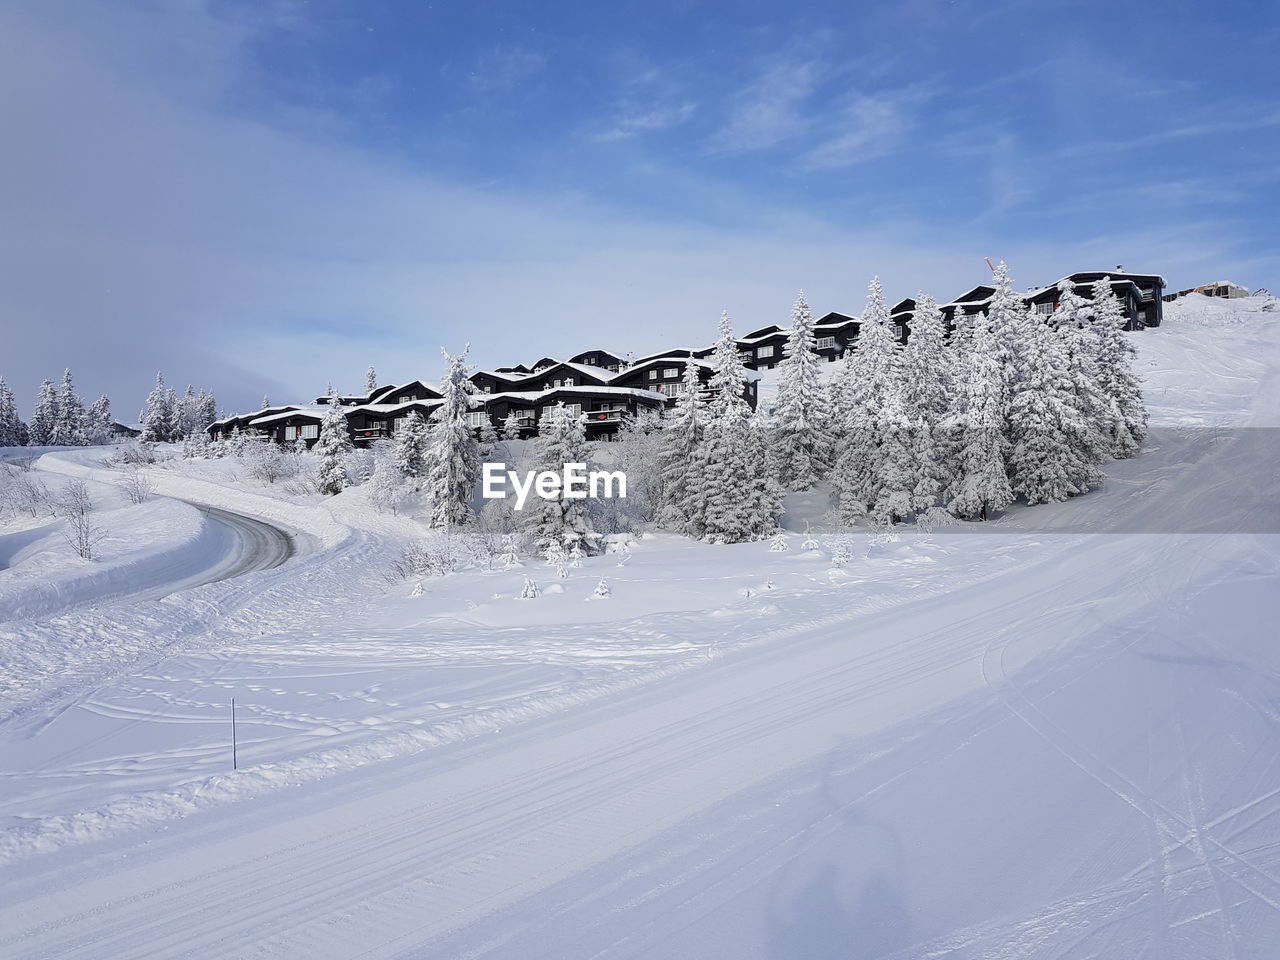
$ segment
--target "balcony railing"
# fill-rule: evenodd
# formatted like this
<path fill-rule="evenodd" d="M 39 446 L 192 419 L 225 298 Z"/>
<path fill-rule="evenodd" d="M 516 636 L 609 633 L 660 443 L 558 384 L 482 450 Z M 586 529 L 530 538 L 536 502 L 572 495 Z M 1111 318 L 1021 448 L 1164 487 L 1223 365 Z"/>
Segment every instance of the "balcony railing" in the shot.
<path fill-rule="evenodd" d="M 608 409 L 589 411 L 585 414 L 588 425 L 600 423 L 617 423 L 625 416 L 627 411 L 624 407 L 620 409 Z"/>

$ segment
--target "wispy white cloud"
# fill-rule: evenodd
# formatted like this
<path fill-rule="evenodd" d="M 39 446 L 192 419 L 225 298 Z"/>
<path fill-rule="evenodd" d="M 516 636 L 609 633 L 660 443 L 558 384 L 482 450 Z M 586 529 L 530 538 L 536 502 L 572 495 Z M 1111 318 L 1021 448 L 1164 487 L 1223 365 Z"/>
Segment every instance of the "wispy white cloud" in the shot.
<path fill-rule="evenodd" d="M 927 97 L 923 90 L 913 89 L 878 95 L 854 95 L 840 108 L 829 126 L 826 137 L 803 158 L 802 165 L 807 170 L 830 169 L 849 166 L 895 153 L 900 149 L 916 125 L 916 110 Z"/>
<path fill-rule="evenodd" d="M 693 116 L 697 108 L 696 104 L 690 101 L 684 101 L 679 103 L 654 106 L 650 109 L 635 113 L 628 113 L 614 119 L 609 129 L 592 135 L 592 139 L 604 142 L 614 142 L 632 139 L 642 134 L 668 129 L 683 124 Z"/>
<path fill-rule="evenodd" d="M 819 61 L 772 58 L 773 62 L 734 98 L 727 121 L 710 139 L 709 146 L 714 152 L 727 154 L 763 150 L 799 136 L 809 129 L 811 121 L 805 110 L 805 104 L 817 88 L 823 70 Z"/>

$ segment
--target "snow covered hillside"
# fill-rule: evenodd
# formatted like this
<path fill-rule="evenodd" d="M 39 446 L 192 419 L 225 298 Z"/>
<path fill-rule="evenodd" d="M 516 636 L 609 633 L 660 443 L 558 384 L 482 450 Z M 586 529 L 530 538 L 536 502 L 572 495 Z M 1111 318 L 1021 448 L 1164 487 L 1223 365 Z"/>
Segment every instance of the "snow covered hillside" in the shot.
<path fill-rule="evenodd" d="M 157 498 L 120 529 L 118 551 L 91 563 L 73 562 L 25 524 L 0 529 L 0 860 L 0 954 L 27 957 L 319 957 L 1162 958 L 1271 958 L 1280 948 L 1280 593 L 1280 472 L 1271 437 L 1280 417 L 1280 316 L 1260 301 L 1189 298 L 1167 305 L 1164 327 L 1137 334 L 1153 431 L 1144 455 L 1109 465 L 1103 488 L 1064 503 L 1010 510 L 998 524 L 872 535 L 713 545 L 653 534 L 557 575 L 534 561 L 403 583 L 382 576 L 414 535 L 412 522 L 373 510 L 363 486 L 326 499 L 252 481 L 222 461 L 161 463 L 149 469 Z M 297 553 L 280 565 L 189 581 L 148 566 L 150 556 L 208 536 L 209 520 L 181 499 L 291 532 Z M 96 449 L 46 455 L 34 470 L 52 484 L 74 475 L 113 490 L 119 474 Z M 16 606 L 53 567 L 71 604 Z M 231 770 L 230 700 L 236 698 L 238 770 Z M 519 600 L 527 576 L 542 595 Z M 133 566 L 137 582 L 104 574 Z M 129 529 L 155 549 L 126 544 Z"/>

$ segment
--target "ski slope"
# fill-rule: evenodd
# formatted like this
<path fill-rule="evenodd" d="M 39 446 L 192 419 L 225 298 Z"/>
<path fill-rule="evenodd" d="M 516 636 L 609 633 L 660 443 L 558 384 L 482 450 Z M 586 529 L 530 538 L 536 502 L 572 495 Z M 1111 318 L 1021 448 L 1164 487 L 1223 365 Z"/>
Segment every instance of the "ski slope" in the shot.
<path fill-rule="evenodd" d="M 52 648 L 67 630 L 130 640 L 150 625 L 189 632 L 155 659 L 50 706 L 33 687 L 20 719 L 2 724 L 0 954 L 28 957 L 623 957 L 1272 958 L 1280 947 L 1280 658 L 1273 639 L 1280 610 L 1277 469 L 1266 440 L 1280 415 L 1280 339 L 1274 314 L 1213 302 L 1170 306 L 1166 326 L 1141 340 L 1157 434 L 1143 458 L 1112 466 L 1107 486 L 1076 502 L 1012 512 L 997 525 L 871 542 L 843 572 L 798 548 L 776 555 L 759 543 L 713 548 L 662 537 L 639 542 L 628 565 L 596 557 L 562 587 L 534 601 L 512 600 L 526 570 L 455 575 L 414 596 L 360 579 L 390 543 L 336 503 L 308 522 L 329 547 L 288 564 L 99 619 L 87 612 L 64 619 L 58 637 L 33 626 L 26 642 Z M 240 771 L 228 770 L 226 702 L 241 705 Z M 585 603 L 598 577 L 609 578 L 611 599 Z M 258 517 L 290 510 L 248 497 Z M 174 477 L 173 488 L 224 496 Z"/>

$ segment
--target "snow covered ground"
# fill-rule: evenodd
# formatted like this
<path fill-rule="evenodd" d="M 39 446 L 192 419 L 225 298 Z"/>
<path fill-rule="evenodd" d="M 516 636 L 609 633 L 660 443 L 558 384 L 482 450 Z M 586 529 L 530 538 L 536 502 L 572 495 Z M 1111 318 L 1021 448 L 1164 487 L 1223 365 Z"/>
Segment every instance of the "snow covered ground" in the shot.
<path fill-rule="evenodd" d="M 1156 431 L 1149 453 L 1111 468 L 1106 487 L 1072 503 L 1010 511 L 998 524 L 856 540 L 853 562 L 835 571 L 826 550 L 771 552 L 765 544 L 705 546 L 662 535 L 635 542 L 628 562 L 594 557 L 563 582 L 539 565 L 426 580 L 422 594 L 380 576 L 408 535 L 406 524 L 372 511 L 355 491 L 327 501 L 250 485 L 220 462 L 154 469 L 157 493 L 240 512 L 295 532 L 300 552 L 283 565 L 147 599 L 109 600 L 22 617 L 0 612 L 0 829 L 0 954 L 28 957 L 628 957 L 1271 958 L 1280 950 L 1280 590 L 1280 471 L 1268 445 L 1280 414 L 1280 317 L 1247 300 L 1170 303 L 1165 327 L 1138 335 Z M 50 455 L 40 467 L 112 482 L 92 451 Z M 8 591 L 40 553 L 24 545 L 0 583 Z M 231 772 L 230 698 L 239 715 L 238 771 Z M 526 574 L 545 588 L 539 599 L 515 600 Z M 189 507 L 159 499 L 153 507 L 201 524 Z M 164 541 L 186 542 L 175 518 Z M 590 599 L 602 576 L 612 596 Z"/>

